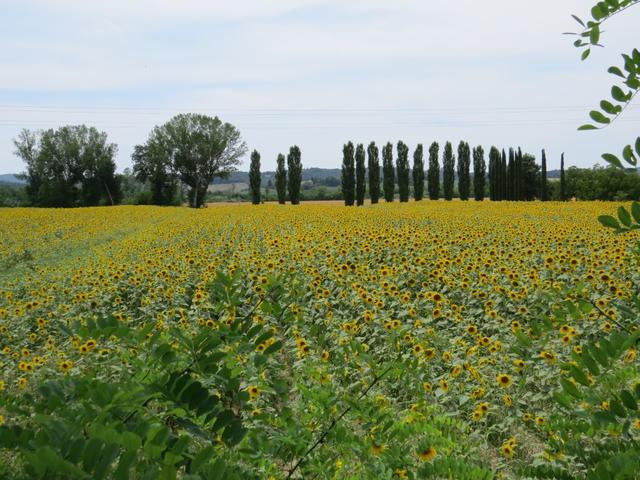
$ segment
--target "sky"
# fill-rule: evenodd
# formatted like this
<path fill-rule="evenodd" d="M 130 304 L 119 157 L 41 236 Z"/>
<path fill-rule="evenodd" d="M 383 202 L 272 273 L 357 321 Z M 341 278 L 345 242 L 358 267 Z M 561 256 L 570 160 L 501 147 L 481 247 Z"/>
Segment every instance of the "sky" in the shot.
<path fill-rule="evenodd" d="M 578 29 L 570 14 L 587 17 L 594 0 L 457 0 L 209 0 L 114 0 L 99 2 L 80 0 L 0 0 L 0 174 L 24 171 L 24 163 L 14 155 L 13 140 L 23 128 L 35 130 L 82 123 L 103 130 L 118 147 L 118 171 L 131 166 L 130 155 L 135 145 L 144 143 L 151 129 L 179 113 L 195 112 L 215 116 L 238 127 L 249 149 L 261 152 L 263 170 L 274 170 L 277 154 L 295 144 L 301 147 L 303 167 L 339 168 L 344 142 L 377 143 L 404 141 L 412 151 L 418 143 L 466 141 L 484 148 L 518 146 L 540 158 L 540 150 L 546 149 L 549 170 L 558 168 L 562 151 L 567 165 L 587 167 L 600 162 L 603 151 L 617 153 L 640 134 L 640 102 L 636 102 L 612 126 L 597 132 L 578 132 L 575 128 L 588 121 L 588 112 L 607 96 L 615 78 L 606 72 L 608 66 L 621 63 L 620 54 L 637 46 L 640 8 L 632 9 L 607 22 L 602 38 L 605 48 L 596 50 L 582 63 L 572 38 L 561 33 Z M 239 169 L 248 170 L 248 154 Z"/>

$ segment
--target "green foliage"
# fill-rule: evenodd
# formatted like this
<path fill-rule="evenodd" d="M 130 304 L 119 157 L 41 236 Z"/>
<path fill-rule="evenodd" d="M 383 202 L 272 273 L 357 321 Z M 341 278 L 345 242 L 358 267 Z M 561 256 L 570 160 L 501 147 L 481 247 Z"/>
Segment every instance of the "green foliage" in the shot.
<path fill-rule="evenodd" d="M 484 156 L 484 150 L 482 146 L 478 146 L 473 149 L 474 175 L 474 197 L 476 201 L 483 201 L 485 196 L 486 168 L 486 164 Z"/>
<path fill-rule="evenodd" d="M 204 324 L 193 335 L 176 326 L 162 330 L 154 330 L 153 323 L 139 329 L 135 323 L 122 323 L 108 313 L 88 322 L 77 321 L 69 326 L 69 333 L 103 343 L 110 337 L 117 338 L 122 347 L 138 354 L 126 356 L 121 366 L 102 367 L 100 363 L 83 375 L 70 374 L 44 382 L 32 395 L 14 391 L 2 396 L 2 408 L 19 416 L 14 422 L 0 427 L 0 448 L 19 454 L 24 470 L 12 474 L 12 478 L 77 478 L 81 479 L 122 478 L 178 478 L 206 479 L 223 478 L 258 478 L 255 473 L 245 469 L 233 459 L 234 452 L 239 449 L 247 432 L 244 420 L 251 408 L 249 394 L 237 377 L 237 359 L 226 351 L 241 340 L 246 354 L 253 355 L 255 364 L 268 362 L 278 351 L 278 341 L 256 354 L 254 346 L 272 338 L 266 327 L 252 323 L 251 316 L 257 308 L 267 303 L 275 310 L 284 308 L 278 303 L 283 290 L 277 282 L 271 282 L 268 295 L 262 298 L 253 297 L 253 303 L 239 304 L 242 286 L 239 280 L 220 274 L 207 287 L 211 298 L 226 298 L 226 308 L 242 308 L 243 312 L 234 322 L 221 329 L 214 329 Z"/>
<path fill-rule="evenodd" d="M 382 152 L 383 162 L 383 187 L 385 202 L 393 202 L 395 190 L 395 171 L 393 163 L 393 146 L 389 141 L 383 148 Z"/>
<path fill-rule="evenodd" d="M 150 188 L 150 200 L 144 203 L 159 205 L 170 205 L 174 203 L 178 189 L 178 185 L 177 176 L 171 164 L 171 160 L 166 153 L 162 143 L 153 133 L 145 145 L 136 145 L 132 154 L 133 172 L 140 182 L 148 183 Z"/>
<path fill-rule="evenodd" d="M 439 156 L 439 147 L 438 143 L 434 141 L 429 148 L 429 163 L 427 176 L 428 178 L 428 192 L 430 200 L 438 200 L 440 192 L 440 179 Z"/>
<path fill-rule="evenodd" d="M 500 183 L 499 187 L 500 195 L 501 200 L 508 200 L 508 187 L 509 183 L 507 158 L 505 150 L 503 148 L 502 152 L 500 166 L 500 173 L 499 177 Z"/>
<path fill-rule="evenodd" d="M 251 159 L 249 175 L 249 186 L 251 197 L 252 203 L 255 205 L 260 204 L 261 200 L 261 190 L 260 188 L 261 184 L 260 161 L 260 155 L 258 151 L 254 150 L 251 155 Z"/>
<path fill-rule="evenodd" d="M 6 183 L 0 182 L 0 207 L 14 207 L 29 206 L 29 199 L 27 194 L 25 185 L 20 184 Z"/>
<path fill-rule="evenodd" d="M 595 124 L 591 123 L 580 126 L 577 130 L 593 130 L 605 128 L 618 118 L 630 104 L 640 89 L 640 51 L 635 47 L 629 54 L 622 54 L 623 64 L 622 68 L 615 66 L 609 67 L 608 72 L 615 77 L 616 84 L 611 86 L 611 98 L 601 100 L 599 110 L 593 110 L 588 114 Z M 567 34 L 578 36 L 573 45 L 582 50 L 581 59 L 585 60 L 589 56 L 591 48 L 595 46 L 602 47 L 600 40 L 602 31 L 602 25 L 611 18 L 633 6 L 640 4 L 640 0 L 608 0 L 597 2 L 591 9 L 592 20 L 585 22 L 575 15 L 571 15 L 582 29 L 580 32 Z M 622 155 L 626 163 L 635 167 L 640 156 L 640 136 L 635 139 L 635 153 L 633 144 L 628 144 L 623 148 Z M 616 155 L 609 153 L 602 154 L 602 158 L 615 167 L 622 167 L 622 162 Z"/>
<path fill-rule="evenodd" d="M 277 158 L 277 166 L 275 174 L 275 178 L 276 190 L 279 204 L 285 204 L 287 195 L 287 173 L 285 165 L 285 157 L 283 154 L 279 154 Z"/>
<path fill-rule="evenodd" d="M 298 146 L 294 145 L 290 149 L 287 159 L 288 175 L 288 185 L 289 197 L 292 205 L 296 205 L 300 203 L 302 175 L 301 152 Z"/>
<path fill-rule="evenodd" d="M 380 173 L 379 154 L 379 150 L 375 143 L 376 142 L 371 142 L 368 147 L 367 151 L 368 155 L 369 188 L 370 196 L 372 204 L 377 204 L 380 196 Z"/>
<path fill-rule="evenodd" d="M 489 183 L 490 200 L 494 201 L 498 201 L 502 200 L 501 185 L 502 185 L 501 174 L 501 158 L 500 151 L 494 146 L 492 146 L 489 153 Z"/>
<path fill-rule="evenodd" d="M 618 207 L 617 218 L 610 215 L 602 215 L 598 217 L 599 222 L 604 226 L 613 229 L 618 233 L 623 233 L 635 230 L 640 229 L 640 203 L 633 201 L 630 211 L 622 206 Z"/>
<path fill-rule="evenodd" d="M 355 153 L 355 169 L 356 191 L 356 200 L 357 206 L 362 206 L 364 202 L 366 187 L 366 183 L 365 152 L 363 144 L 358 144 Z"/>
<path fill-rule="evenodd" d="M 455 155 L 454 157 L 452 146 L 450 142 L 446 142 L 443 152 L 443 195 L 445 200 L 452 200 L 453 196 L 455 176 Z"/>
<path fill-rule="evenodd" d="M 541 175 L 540 166 L 536 164 L 535 158 L 533 155 L 525 153 L 526 154 L 519 154 L 520 182 L 520 200 L 533 201 L 539 194 L 541 179 L 540 181 Z"/>
<path fill-rule="evenodd" d="M 409 198 L 409 167 L 408 154 L 409 150 L 406 144 L 401 141 L 399 141 L 397 145 L 397 155 L 396 166 L 398 181 L 399 198 L 400 202 L 408 202 Z"/>
<path fill-rule="evenodd" d="M 35 132 L 24 129 L 13 142 L 16 148 L 15 154 L 27 164 L 26 178 L 27 182 L 26 191 L 32 206 L 52 207 L 93 206 L 103 204 L 115 204 L 120 202 L 121 196 L 119 180 L 115 173 L 115 156 L 118 146 L 107 142 L 107 134 L 92 127 L 80 125 L 60 127 L 56 130 L 51 129 Z"/>
<path fill-rule="evenodd" d="M 635 172 L 631 172 L 611 166 L 605 167 L 596 165 L 590 169 L 582 169 L 575 167 L 571 167 L 565 171 L 565 189 L 567 197 L 574 197 L 579 200 L 601 200 L 605 201 L 626 200 L 640 200 L 640 176 Z"/>
<path fill-rule="evenodd" d="M 509 148 L 509 160 L 507 166 L 507 179 L 506 200 L 512 201 L 516 199 L 516 166 L 515 153 L 513 148 Z"/>
<path fill-rule="evenodd" d="M 422 200 L 424 196 L 424 181 L 425 177 L 423 155 L 423 148 L 422 144 L 418 144 L 414 152 L 413 159 L 413 169 L 412 171 L 414 198 L 417 202 L 418 201 Z"/>
<path fill-rule="evenodd" d="M 342 175 L 341 179 L 342 191 L 345 206 L 353 206 L 355 201 L 355 170 L 354 147 L 353 143 L 350 141 L 343 146 L 343 152 Z"/>
<path fill-rule="evenodd" d="M 461 200 L 468 200 L 470 192 L 470 156 L 471 154 L 469 145 L 467 142 L 461 141 L 458 146 L 458 162 L 457 166 L 458 182 L 458 187 L 459 195 Z"/>
<path fill-rule="evenodd" d="M 236 169 L 246 151 L 246 145 L 242 140 L 239 131 L 231 124 L 222 122 L 219 118 L 198 114 L 181 114 L 174 117 L 164 124 L 153 129 L 145 145 L 136 147 L 133 154 L 134 170 L 143 179 L 149 178 L 153 185 L 154 201 L 166 205 L 167 199 L 172 198 L 174 177 L 178 178 L 189 187 L 189 205 L 194 208 L 200 208 L 204 203 L 208 187 L 215 178 L 227 176 Z"/>

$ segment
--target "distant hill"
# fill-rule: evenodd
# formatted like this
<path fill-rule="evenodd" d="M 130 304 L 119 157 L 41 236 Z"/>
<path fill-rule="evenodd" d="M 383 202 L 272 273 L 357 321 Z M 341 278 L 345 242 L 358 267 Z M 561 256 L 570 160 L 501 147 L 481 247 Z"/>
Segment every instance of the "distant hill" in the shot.
<path fill-rule="evenodd" d="M 310 168 L 306 169 L 303 168 L 302 173 L 302 180 L 310 180 L 323 181 L 331 177 L 335 178 L 339 180 L 341 175 L 341 169 Z M 224 179 L 216 178 L 213 183 L 214 185 L 219 184 L 230 184 L 249 183 L 249 172 L 238 171 L 230 174 L 229 177 Z M 261 173 L 262 182 L 265 184 L 270 180 L 273 182 L 275 175 L 275 171 L 266 171 Z"/>
<path fill-rule="evenodd" d="M 0 183 L 1 183 L 25 184 L 25 181 L 17 177 L 16 174 L 0 174 Z"/>

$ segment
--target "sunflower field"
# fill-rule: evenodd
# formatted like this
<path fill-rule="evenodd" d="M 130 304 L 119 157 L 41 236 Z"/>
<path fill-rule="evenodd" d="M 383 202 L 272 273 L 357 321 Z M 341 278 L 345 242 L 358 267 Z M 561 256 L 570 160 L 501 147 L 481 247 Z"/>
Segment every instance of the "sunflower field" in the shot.
<path fill-rule="evenodd" d="M 598 215 L 614 212 L 617 206 L 605 203 L 427 202 L 346 208 L 336 205 L 234 205 L 200 209 L 144 207 L 0 210 L 0 478 L 157 479 L 345 479 L 637 478 L 640 467 L 640 361 L 637 356 L 639 297 L 637 234 L 617 235 L 596 222 Z"/>

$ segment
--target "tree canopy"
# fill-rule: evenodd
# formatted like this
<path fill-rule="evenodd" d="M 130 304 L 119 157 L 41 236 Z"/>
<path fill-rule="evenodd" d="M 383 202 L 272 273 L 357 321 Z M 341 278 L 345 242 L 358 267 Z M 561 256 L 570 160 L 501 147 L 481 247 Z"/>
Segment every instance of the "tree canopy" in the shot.
<path fill-rule="evenodd" d="M 117 151 L 116 144 L 108 142 L 106 133 L 84 125 L 75 125 L 33 132 L 29 130 L 22 130 L 14 142 L 16 149 L 15 154 L 26 163 L 27 194 L 32 205 L 44 207 L 59 207 L 88 206 L 118 203 L 120 196 L 120 186 L 116 175 L 114 158 Z"/>
<path fill-rule="evenodd" d="M 148 153 L 140 157 L 142 165 L 146 162 L 154 163 L 158 169 L 164 167 L 164 171 L 168 178 L 175 175 L 190 188 L 189 203 L 194 209 L 203 205 L 209 184 L 217 177 L 224 177 L 235 170 L 247 148 L 236 127 L 228 123 L 224 123 L 217 117 L 189 113 L 177 115 L 166 123 L 153 129 L 145 145 L 137 149 L 138 153 Z M 136 170 L 140 171 L 144 169 L 141 164 Z"/>

